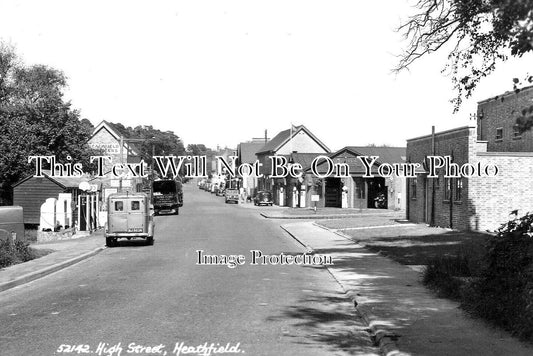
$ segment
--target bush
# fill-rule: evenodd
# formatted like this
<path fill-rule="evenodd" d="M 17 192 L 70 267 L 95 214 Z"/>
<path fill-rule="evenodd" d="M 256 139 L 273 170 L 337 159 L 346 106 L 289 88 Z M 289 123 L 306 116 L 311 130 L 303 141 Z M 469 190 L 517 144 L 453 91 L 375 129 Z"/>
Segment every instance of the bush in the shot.
<path fill-rule="evenodd" d="M 528 214 L 523 217 L 515 219 L 501 226 L 496 235 L 488 240 L 484 263 L 484 267 L 481 271 L 478 279 L 470 284 L 465 290 L 463 307 L 475 315 L 482 317 L 510 331 L 514 334 L 524 339 L 533 340 L 533 226 L 533 214 Z"/>
<path fill-rule="evenodd" d="M 19 263 L 28 261 L 34 259 L 35 255 L 27 242 L 19 241 L 18 240 L 13 243 L 8 240 L 0 240 L 0 268 L 8 267 L 8 266 Z"/>
<path fill-rule="evenodd" d="M 459 300 L 461 296 L 461 290 L 464 283 L 460 277 L 472 277 L 471 258 L 469 255 L 462 254 L 457 256 L 440 256 L 430 259 L 423 273 L 423 284 L 436 291 L 439 296 L 452 299 Z"/>
<path fill-rule="evenodd" d="M 27 242 L 16 240 L 14 246 L 16 255 L 20 261 L 20 262 L 24 262 L 29 261 L 35 258 L 35 255 L 33 251 L 29 246 L 29 243 Z"/>
<path fill-rule="evenodd" d="M 0 240 L 0 268 L 6 267 L 11 265 L 14 263 L 16 254 L 15 254 L 13 246 L 10 242 L 9 240 Z"/>

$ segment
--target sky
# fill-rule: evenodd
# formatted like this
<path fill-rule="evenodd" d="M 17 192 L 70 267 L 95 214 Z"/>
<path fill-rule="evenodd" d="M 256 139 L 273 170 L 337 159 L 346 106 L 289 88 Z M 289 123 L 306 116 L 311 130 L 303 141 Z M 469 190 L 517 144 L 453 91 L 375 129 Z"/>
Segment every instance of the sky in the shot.
<path fill-rule="evenodd" d="M 267 0 L 111 1 L 33 0 L 17 1 L 0 0 L 0 40 L 15 45 L 17 53 L 25 64 L 44 64 L 62 70 L 69 79 L 65 96 L 82 115 L 96 125 L 102 120 L 121 123 L 126 126 L 149 125 L 164 131 L 173 131 L 187 144 L 202 143 L 210 147 L 233 147 L 254 137 L 263 137 L 266 129 L 270 138 L 291 125 L 304 125 L 333 151 L 346 146 L 380 145 L 405 146 L 407 139 L 429 134 L 433 124 L 439 131 L 475 123 L 468 118 L 475 112 L 477 102 L 512 89 L 512 78 L 525 76 L 532 61 L 531 55 L 504 63 L 489 77 L 481 83 L 471 99 L 465 101 L 459 113 L 453 115 L 453 105 L 448 101 L 454 97 L 451 79 L 440 73 L 446 63 L 447 52 L 436 53 L 417 62 L 409 70 L 396 75 L 391 72 L 405 43 L 395 29 L 412 11 L 413 1 L 399 0 L 366 1 L 344 0 Z"/>

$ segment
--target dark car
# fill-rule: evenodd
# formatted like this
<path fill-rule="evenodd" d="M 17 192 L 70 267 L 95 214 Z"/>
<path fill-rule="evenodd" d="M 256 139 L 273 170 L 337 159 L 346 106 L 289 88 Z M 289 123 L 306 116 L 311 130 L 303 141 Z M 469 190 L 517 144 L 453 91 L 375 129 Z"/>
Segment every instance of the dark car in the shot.
<path fill-rule="evenodd" d="M 269 191 L 259 191 L 254 198 L 254 205 L 268 205 L 272 206 L 273 204 L 272 197 L 272 193 Z"/>

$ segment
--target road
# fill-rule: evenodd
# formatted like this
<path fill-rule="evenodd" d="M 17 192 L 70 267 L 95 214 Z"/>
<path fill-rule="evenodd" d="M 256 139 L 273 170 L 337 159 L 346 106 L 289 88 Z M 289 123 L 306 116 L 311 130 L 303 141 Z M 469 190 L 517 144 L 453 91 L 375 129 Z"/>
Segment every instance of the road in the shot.
<path fill-rule="evenodd" d="M 31 283 L 0 293 L 0 355 L 79 355 L 88 350 L 92 355 L 170 355 L 185 354 L 183 346 L 178 353 L 179 345 L 197 346 L 205 343 L 233 347 L 245 355 L 304 355 L 369 354 L 376 353 L 360 320 L 338 284 L 324 267 L 288 265 L 250 265 L 250 250 L 260 250 L 264 254 L 298 254 L 306 251 L 279 228 L 279 223 L 259 217 L 257 209 L 223 203 L 223 199 L 189 185 L 184 186 L 185 204 L 178 216 L 156 216 L 155 246 L 145 246 L 139 241 L 121 241 L 119 247 L 107 249 L 90 259 Z M 237 267 L 197 265 L 197 250 L 204 250 L 206 254 L 245 255 L 247 262 Z M 72 350 L 60 345 L 85 345 Z"/>

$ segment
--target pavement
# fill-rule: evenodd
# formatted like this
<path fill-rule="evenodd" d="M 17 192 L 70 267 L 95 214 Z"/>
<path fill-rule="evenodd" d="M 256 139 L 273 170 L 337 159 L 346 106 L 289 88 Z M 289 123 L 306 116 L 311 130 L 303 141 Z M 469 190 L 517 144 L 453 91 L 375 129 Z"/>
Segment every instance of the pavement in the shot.
<path fill-rule="evenodd" d="M 334 265 L 327 267 L 330 272 L 350 297 L 359 312 L 366 321 L 375 338 L 375 343 L 380 347 L 383 354 L 388 356 L 399 355 L 533 355 L 533 346 L 523 343 L 512 337 L 508 333 L 485 324 L 482 320 L 474 319 L 466 315 L 455 302 L 437 297 L 420 283 L 420 273 L 383 256 L 369 251 L 359 244 L 333 231 L 310 222 L 299 222 L 280 225 L 283 229 L 304 246 L 316 253 L 332 256 Z"/>
<path fill-rule="evenodd" d="M 400 211 L 354 208 L 341 209 L 337 208 L 320 208 L 316 209 L 310 208 L 296 208 L 273 206 L 256 206 L 252 203 L 246 202 L 248 203 L 239 203 L 239 207 L 244 208 L 257 210 L 262 217 L 270 219 L 291 219 L 295 220 L 308 219 L 312 220 L 325 219 L 334 219 L 353 218 L 373 216 L 377 216 L 388 217 L 392 219 L 405 219 L 405 212 Z"/>
<path fill-rule="evenodd" d="M 45 276 L 77 263 L 98 253 L 105 248 L 105 240 L 103 236 L 103 230 L 99 230 L 91 234 L 81 234 L 73 238 L 69 239 L 32 244 L 31 248 L 38 249 L 51 250 L 54 251 L 42 257 L 27 262 L 14 265 L 6 268 L 0 269 L 0 292 L 4 291 Z"/>

